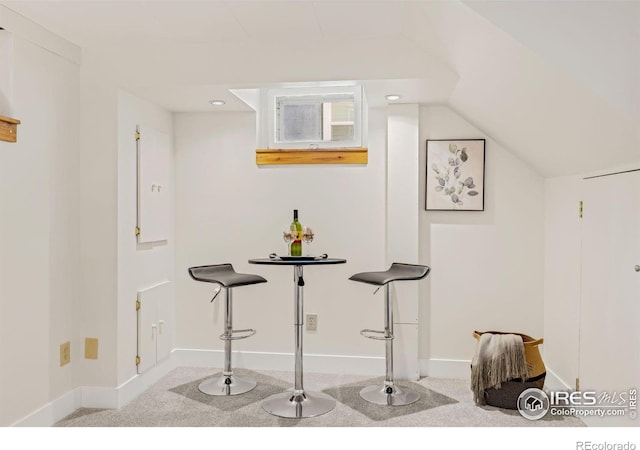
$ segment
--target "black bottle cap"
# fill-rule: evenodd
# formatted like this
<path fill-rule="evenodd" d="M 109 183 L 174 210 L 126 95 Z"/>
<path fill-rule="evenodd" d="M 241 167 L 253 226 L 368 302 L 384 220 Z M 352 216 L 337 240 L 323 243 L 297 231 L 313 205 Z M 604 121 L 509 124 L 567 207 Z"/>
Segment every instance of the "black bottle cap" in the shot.
<path fill-rule="evenodd" d="M 296 209 L 294 209 L 294 219 L 298 219 L 298 210 Z"/>

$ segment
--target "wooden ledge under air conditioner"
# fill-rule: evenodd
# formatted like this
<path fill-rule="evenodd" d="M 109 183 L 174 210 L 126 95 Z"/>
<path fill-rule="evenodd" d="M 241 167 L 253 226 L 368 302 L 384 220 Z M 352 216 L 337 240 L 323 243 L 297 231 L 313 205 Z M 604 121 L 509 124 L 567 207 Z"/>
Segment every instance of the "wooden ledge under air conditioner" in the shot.
<path fill-rule="evenodd" d="M 368 164 L 368 148 L 344 148 L 342 149 L 256 149 L 256 165 L 262 165 L 306 164 Z"/>
<path fill-rule="evenodd" d="M 21 123 L 20 120 L 15 119 L 2 116 L 0 116 L 0 141 L 15 142 L 17 141 L 17 125 Z"/>

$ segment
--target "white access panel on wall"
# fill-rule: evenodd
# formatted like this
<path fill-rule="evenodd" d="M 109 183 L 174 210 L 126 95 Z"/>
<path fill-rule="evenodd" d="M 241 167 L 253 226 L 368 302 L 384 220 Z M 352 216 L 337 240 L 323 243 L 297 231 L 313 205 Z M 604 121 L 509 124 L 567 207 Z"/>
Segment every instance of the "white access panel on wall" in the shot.
<path fill-rule="evenodd" d="M 150 242 L 167 240 L 169 235 L 170 221 L 170 199 L 169 195 L 170 169 L 170 139 L 169 135 L 145 126 L 138 125 L 137 129 L 138 133 L 137 143 L 138 155 L 137 212 L 138 242 Z"/>
<path fill-rule="evenodd" d="M 171 281 L 166 281 L 149 288 L 139 291 L 137 295 L 137 333 L 138 337 L 137 348 L 138 363 L 137 368 L 138 373 L 144 372 L 169 355 L 173 341 L 174 327 L 171 311 L 172 285 Z"/>

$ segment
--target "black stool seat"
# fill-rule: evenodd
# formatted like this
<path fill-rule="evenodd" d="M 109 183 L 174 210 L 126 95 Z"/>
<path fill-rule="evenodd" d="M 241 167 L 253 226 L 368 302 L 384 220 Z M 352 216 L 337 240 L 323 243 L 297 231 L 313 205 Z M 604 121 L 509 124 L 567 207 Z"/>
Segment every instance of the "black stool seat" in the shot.
<path fill-rule="evenodd" d="M 267 282 L 267 280 L 259 275 L 240 273 L 235 272 L 231 264 L 220 264 L 218 265 L 211 265 L 192 267 L 188 269 L 189 273 L 194 280 L 219 284 L 226 288 L 230 288 Z"/>
<path fill-rule="evenodd" d="M 407 280 L 418 280 L 424 278 L 430 272 L 430 268 L 427 266 L 402 263 L 393 263 L 387 271 L 373 272 L 363 272 L 352 275 L 349 279 L 355 281 L 381 286 L 394 281 Z"/>

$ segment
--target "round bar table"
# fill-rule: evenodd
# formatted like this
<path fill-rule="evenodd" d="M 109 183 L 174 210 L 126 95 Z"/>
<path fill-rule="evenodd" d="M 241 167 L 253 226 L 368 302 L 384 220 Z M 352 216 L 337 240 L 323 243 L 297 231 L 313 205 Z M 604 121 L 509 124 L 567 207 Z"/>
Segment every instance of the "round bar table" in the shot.
<path fill-rule="evenodd" d="M 263 401 L 263 409 L 273 415 L 288 418 L 306 418 L 318 416 L 326 413 L 335 408 L 336 403 L 335 399 L 323 393 L 306 391 L 303 386 L 303 326 L 304 322 L 303 311 L 303 289 L 304 285 L 303 266 L 329 265 L 346 263 L 346 259 L 302 257 L 280 257 L 274 258 L 250 259 L 249 263 L 253 264 L 293 266 L 294 270 L 294 290 L 295 294 L 294 317 L 295 349 L 295 383 L 293 391 L 272 395 Z"/>

